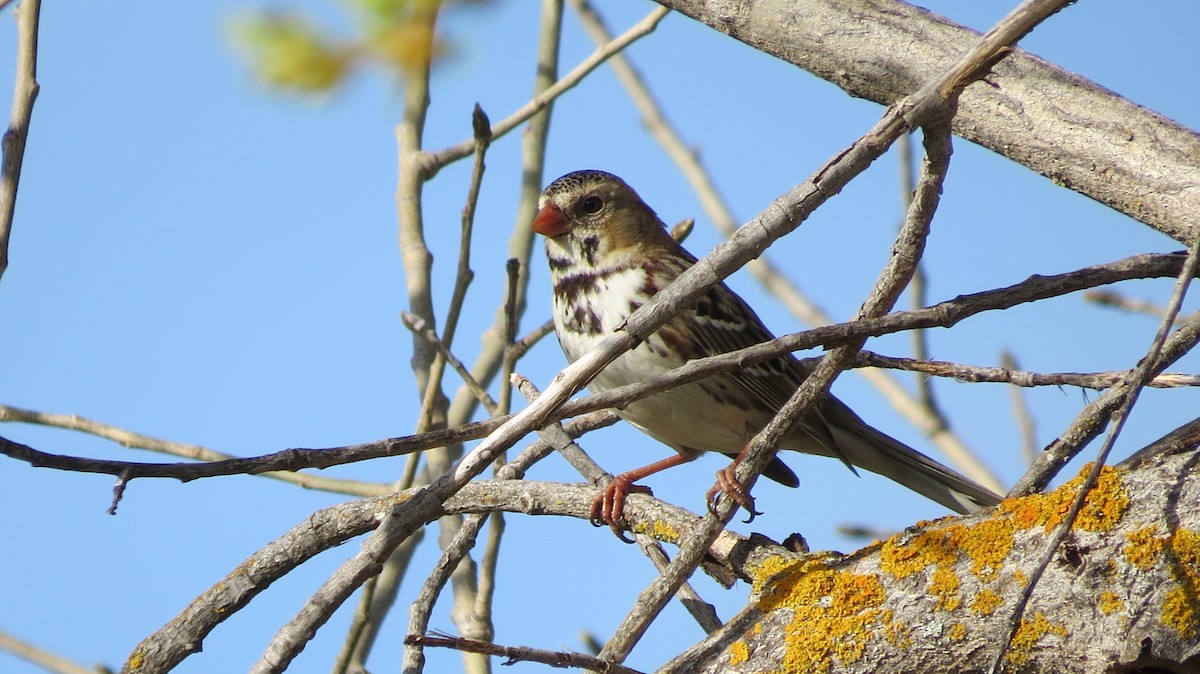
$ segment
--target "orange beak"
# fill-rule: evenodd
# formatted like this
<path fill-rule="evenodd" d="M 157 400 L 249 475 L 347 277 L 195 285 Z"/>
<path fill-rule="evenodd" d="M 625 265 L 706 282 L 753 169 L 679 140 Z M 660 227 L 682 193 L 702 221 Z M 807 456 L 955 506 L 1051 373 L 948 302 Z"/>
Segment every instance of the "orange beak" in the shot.
<path fill-rule="evenodd" d="M 541 209 L 533 221 L 531 226 L 534 231 L 547 237 L 552 238 L 562 235 L 568 231 L 568 219 L 557 205 L 550 203 Z"/>

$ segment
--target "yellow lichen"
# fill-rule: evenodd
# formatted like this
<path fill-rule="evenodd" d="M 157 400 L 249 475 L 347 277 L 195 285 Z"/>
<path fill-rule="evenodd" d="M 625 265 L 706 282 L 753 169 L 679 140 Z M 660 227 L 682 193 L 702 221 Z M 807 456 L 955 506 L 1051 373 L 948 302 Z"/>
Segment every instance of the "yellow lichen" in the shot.
<path fill-rule="evenodd" d="M 1014 544 L 1014 526 L 1008 517 L 998 516 L 971 525 L 955 524 L 921 532 L 915 535 L 899 534 L 884 542 L 880 551 L 881 569 L 901 580 L 931 568 L 928 592 L 938 600 L 938 608 L 949 611 L 959 608 L 962 602 L 960 595 L 962 584 L 955 566 L 963 555 L 971 560 L 971 570 L 982 582 L 995 580 Z"/>
<path fill-rule="evenodd" d="M 1167 538 L 1158 536 L 1158 526 L 1151 526 L 1139 529 L 1127 534 L 1127 543 L 1124 549 L 1124 554 L 1129 563 L 1140 570 L 1148 570 L 1156 563 L 1167 542 Z"/>
<path fill-rule="evenodd" d="M 1001 596 L 997 593 L 988 589 L 984 589 L 975 595 L 970 606 L 970 610 L 981 615 L 989 615 L 1002 605 L 1003 601 Z"/>
<path fill-rule="evenodd" d="M 929 593 L 938 598 L 938 609 L 950 611 L 956 610 L 961 604 L 959 593 L 961 585 L 957 573 L 949 566 L 938 566 L 933 573 L 929 586 Z"/>
<path fill-rule="evenodd" d="M 756 586 L 757 609 L 767 612 L 781 608 L 791 609 L 793 618 L 787 630 L 787 647 L 782 664 L 784 671 L 827 672 L 834 661 L 847 665 L 861 658 L 880 621 L 880 607 L 886 598 L 881 580 L 874 574 L 856 574 L 832 569 L 822 561 L 802 561 L 767 560 L 752 575 Z"/>
<path fill-rule="evenodd" d="M 729 666 L 736 666 L 749 660 L 750 652 L 749 647 L 745 641 L 739 640 L 730 645 L 729 652 Z"/>
<path fill-rule="evenodd" d="M 666 521 L 655 519 L 653 523 L 653 527 L 652 536 L 658 540 L 674 543 L 679 541 L 681 538 L 679 531 L 672 526 Z"/>
<path fill-rule="evenodd" d="M 884 542 L 880 552 L 881 569 L 901 580 L 932 566 L 952 565 L 957 557 L 957 538 L 955 530 L 961 527 L 951 526 L 944 528 L 923 531 L 910 537 L 906 534 L 898 534 Z"/>
<path fill-rule="evenodd" d="M 1001 503 L 1001 510 L 1012 514 L 1013 524 L 1024 529 L 1040 525 L 1048 532 L 1063 523 L 1079 490 L 1091 469 L 1090 463 L 1073 479 L 1057 489 L 1044 494 L 1036 494 L 1016 499 L 1009 499 Z M 1119 521 L 1129 507 L 1129 498 L 1123 487 L 1120 470 L 1105 465 L 1101 470 L 1096 485 L 1085 498 L 1083 506 L 1073 526 L 1075 530 L 1098 532 L 1110 531 Z"/>
<path fill-rule="evenodd" d="M 993 517 L 972 525 L 961 539 L 960 547 L 972 561 L 972 572 L 982 580 L 994 580 L 1002 567 L 1003 562 L 1012 550 L 1014 542 L 1014 527 L 1012 521 L 1005 517 Z"/>
<path fill-rule="evenodd" d="M 1033 648 L 1045 637 L 1049 635 L 1062 637 L 1066 635 L 1065 625 L 1058 623 L 1051 623 L 1042 612 L 1037 612 L 1033 619 L 1022 619 L 1021 623 L 1012 639 L 1006 659 L 1016 665 L 1024 665 L 1030 658 Z"/>
<path fill-rule="evenodd" d="M 880 613 L 880 621 L 883 626 L 883 633 L 886 640 L 899 649 L 905 650 L 911 648 L 912 644 L 912 639 L 909 628 L 900 621 L 895 620 L 893 611 L 885 610 Z"/>
<path fill-rule="evenodd" d="M 1110 591 L 1103 591 L 1100 596 L 1098 605 L 1102 614 L 1109 615 L 1125 609 L 1125 604 L 1122 598 L 1114 592 Z"/>
<path fill-rule="evenodd" d="M 948 634 L 949 638 L 953 641 L 960 641 L 964 639 L 966 635 L 966 626 L 962 623 L 954 623 L 951 627 Z"/>
<path fill-rule="evenodd" d="M 1184 529 L 1173 532 L 1170 538 L 1171 573 L 1178 586 L 1167 594 L 1163 604 L 1162 621 L 1177 630 L 1181 638 L 1192 639 L 1200 629 L 1200 533 Z"/>

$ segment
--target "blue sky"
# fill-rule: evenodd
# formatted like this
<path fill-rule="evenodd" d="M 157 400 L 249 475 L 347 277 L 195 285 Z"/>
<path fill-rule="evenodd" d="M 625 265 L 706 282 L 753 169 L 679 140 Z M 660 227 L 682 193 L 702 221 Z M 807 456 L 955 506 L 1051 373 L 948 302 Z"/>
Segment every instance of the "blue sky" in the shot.
<path fill-rule="evenodd" d="M 297 446 L 334 446 L 411 433 L 418 405 L 408 364 L 412 341 L 398 319 L 407 304 L 396 236 L 394 127 L 402 114 L 400 84 L 379 72 L 362 71 L 324 101 L 278 95 L 256 84 L 226 36 L 229 19 L 253 4 L 137 2 L 123 6 L 49 3 L 43 8 L 38 99 L 23 173 L 7 272 L 0 283 L 1 403 L 50 412 L 77 414 L 139 432 L 246 456 Z M 260 546 L 341 497 L 245 476 L 196 482 L 135 481 L 115 518 L 106 515 L 111 479 L 59 473 L 1 461 L 0 628 L 85 664 L 119 665 L 132 647 Z M 695 145 L 743 222 L 869 128 L 882 109 L 678 15 L 629 51 L 685 138 Z M 933 301 L 1143 252 L 1177 250 L 1183 246 L 980 148 L 959 140 L 926 259 Z M 654 574 L 638 551 L 579 521 L 511 516 L 501 565 L 496 639 L 504 644 L 577 649 L 581 629 L 607 637 Z M 1021 46 L 1195 129 L 1200 112 L 1191 66 L 1200 56 L 1192 31 L 1199 10 L 1187 0 L 1141 4 L 1093 0 L 1055 15 Z M 1006 348 L 1032 371 L 1088 371 L 1128 367 L 1142 355 L 1157 323 L 1068 298 L 972 320 L 931 336 L 935 358 L 994 366 Z M 701 255 L 719 240 L 684 180 L 645 132 L 611 72 L 603 69 L 556 105 L 545 180 L 579 168 L 602 168 L 622 175 L 668 221 L 698 217 L 689 248 Z M 425 147 L 437 149 L 467 138 L 475 101 L 497 120 L 524 102 L 531 88 L 538 3 L 512 0 L 448 11 L 443 24 L 455 53 L 436 69 Z M 900 214 L 896 158 L 890 154 L 768 254 L 839 319 L 851 316 L 874 281 Z M 863 523 L 894 530 L 943 511 L 881 478 L 856 478 L 834 461 L 786 456 L 802 477 L 799 491 L 764 483 L 755 490 L 765 515 L 748 528 L 778 539 L 800 530 L 814 547 L 852 550 L 860 543 L 837 536 L 838 523 Z M 468 362 L 501 294 L 504 260 L 492 255 L 513 228 L 521 150 L 516 132 L 493 145 L 476 225 L 474 283 L 456 348 Z M 275 585 L 215 632 L 178 672 L 244 670 L 317 585 L 359 545 L 357 540 L 319 557 Z M 936 388 L 957 429 L 1008 483 L 1022 472 L 1006 388 L 939 381 Z M 467 164 L 442 171 L 424 192 L 439 306 L 449 297 Z M 1117 449 L 1125 454 L 1192 417 L 1200 402 L 1195 392 L 1149 391 Z M 9 423 L 0 433 L 45 451 L 130 460 L 164 460 L 80 434 Z M 584 447 L 613 472 L 641 465 L 670 451 L 626 427 L 587 437 Z M 628 662 L 648 671 L 701 636 L 684 611 L 673 605 Z M 857 376 L 845 375 L 834 390 L 871 423 L 923 450 L 934 451 Z M 710 457 L 649 481 L 658 496 L 698 511 L 719 460 Z M 1040 443 L 1051 440 L 1090 397 L 1076 390 L 1030 391 Z M 309 644 L 292 671 L 327 671 L 350 616 L 345 609 Z M 1016 3 L 940 1 L 928 7 L 983 30 Z M 801 327 L 743 273 L 731 280 L 777 333 Z M 549 286 L 538 242 L 524 332 L 548 318 Z M 543 386 L 564 363 L 557 346 L 547 339 L 519 366 L 520 371 Z M 397 668 L 406 613 L 394 614 L 370 664 L 376 672 Z M 330 469 L 332 475 L 387 481 L 400 474 L 403 458 Z M 591 52 L 591 44 L 568 11 L 562 58 L 564 72 Z M 271 5 L 298 9 L 340 31 L 350 27 L 340 4 L 315 2 Z M 699 589 L 729 619 L 745 600 L 745 587 L 726 592 L 701 579 Z M 14 33 L 9 20 L 0 31 L 0 92 L 11 92 Z M 600 3 L 616 32 L 643 15 L 651 4 Z M 563 460 L 551 456 L 531 474 L 534 479 L 577 481 Z M 1170 282 L 1123 285 L 1129 295 L 1166 304 Z M 436 554 L 430 537 L 417 557 L 404 603 Z M 455 671 L 457 656 L 431 652 L 429 671 Z M 908 340 L 871 341 L 872 349 L 905 356 Z M 0 653 L 0 672 L 42 671 Z M 439 610 L 432 627 L 452 631 L 446 610 Z M 1196 371 L 1194 356 L 1175 370 Z"/>

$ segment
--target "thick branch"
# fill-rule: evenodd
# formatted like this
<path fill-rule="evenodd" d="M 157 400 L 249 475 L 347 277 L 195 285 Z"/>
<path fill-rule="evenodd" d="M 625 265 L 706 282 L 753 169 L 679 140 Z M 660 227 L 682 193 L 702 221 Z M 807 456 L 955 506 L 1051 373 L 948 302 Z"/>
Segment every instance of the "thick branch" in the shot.
<path fill-rule="evenodd" d="M 848 556 L 826 553 L 805 556 L 782 553 L 756 557 L 748 566 L 756 590 L 748 606 L 722 629 L 658 670 L 665 672 L 837 671 L 842 672 L 983 671 L 1003 642 L 1007 618 L 1045 544 L 1046 533 L 1060 522 L 1082 479 L 1077 478 L 1054 492 L 1005 501 L 997 508 L 968 518 L 948 519 L 907 531 Z M 1182 664 L 1200 654 L 1200 577 L 1195 562 L 1200 551 L 1200 483 L 1193 479 L 1198 456 L 1193 452 L 1157 457 L 1133 470 L 1106 468 L 1073 529 L 1070 541 L 1042 578 L 1006 658 L 1006 672 L 1060 672 L 1066 674 L 1137 670 L 1152 665 L 1155 671 L 1195 671 Z"/>
<path fill-rule="evenodd" d="M 952 130 L 958 135 L 988 148 L 1063 185 L 1126 214 L 1182 242 L 1191 242 L 1193 223 L 1200 222 L 1200 185 L 1196 180 L 1196 157 L 1200 155 L 1200 135 L 1094 83 L 1015 48 L 984 82 L 968 87 L 961 97 Z M 911 93 L 924 82 L 942 72 L 979 39 L 979 33 L 900 1 L 868 2 L 857 0 L 656 0 L 753 47 L 797 65 L 859 97 L 890 105 Z"/>

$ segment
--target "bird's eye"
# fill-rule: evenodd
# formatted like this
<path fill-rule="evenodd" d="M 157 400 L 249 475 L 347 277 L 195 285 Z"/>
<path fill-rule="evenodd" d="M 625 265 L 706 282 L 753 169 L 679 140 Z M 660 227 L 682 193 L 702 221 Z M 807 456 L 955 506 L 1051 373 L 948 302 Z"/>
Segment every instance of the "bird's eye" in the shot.
<path fill-rule="evenodd" d="M 603 201 L 599 196 L 592 195 L 583 199 L 580 205 L 582 212 L 586 214 L 593 215 L 601 211 L 604 205 Z"/>

